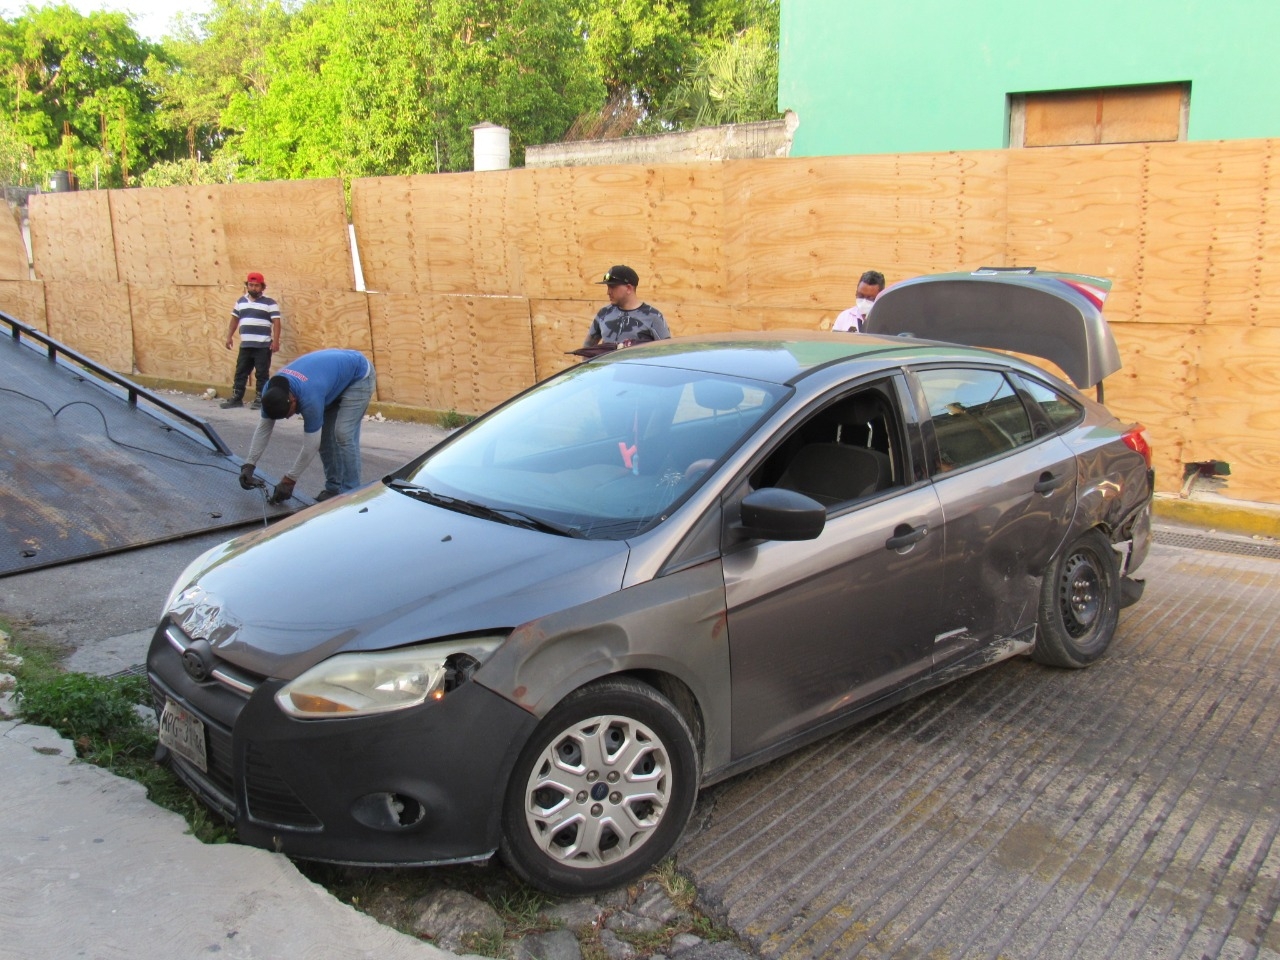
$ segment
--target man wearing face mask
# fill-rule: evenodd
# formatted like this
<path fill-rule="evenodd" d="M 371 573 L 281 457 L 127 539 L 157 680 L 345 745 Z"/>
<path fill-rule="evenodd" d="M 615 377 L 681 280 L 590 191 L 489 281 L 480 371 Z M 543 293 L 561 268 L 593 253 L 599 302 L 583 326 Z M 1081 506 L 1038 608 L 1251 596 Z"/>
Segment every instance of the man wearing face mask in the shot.
<path fill-rule="evenodd" d="M 841 312 L 833 323 L 832 330 L 839 332 L 862 332 L 865 321 L 877 297 L 885 287 L 885 277 L 880 271 L 868 270 L 862 274 L 857 287 L 855 305 Z"/>

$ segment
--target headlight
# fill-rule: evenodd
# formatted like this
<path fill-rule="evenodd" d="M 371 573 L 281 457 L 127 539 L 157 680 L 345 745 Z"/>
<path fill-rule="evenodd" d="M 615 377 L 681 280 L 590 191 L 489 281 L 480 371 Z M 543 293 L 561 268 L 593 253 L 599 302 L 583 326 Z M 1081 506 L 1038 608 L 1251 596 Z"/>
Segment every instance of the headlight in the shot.
<path fill-rule="evenodd" d="M 419 646 L 382 652 L 340 654 L 318 664 L 284 686 L 275 696 L 276 703 L 287 715 L 302 719 L 333 719 L 382 713 L 418 706 L 430 699 L 441 699 L 452 686 L 465 680 L 506 638 L 501 636 Z"/>

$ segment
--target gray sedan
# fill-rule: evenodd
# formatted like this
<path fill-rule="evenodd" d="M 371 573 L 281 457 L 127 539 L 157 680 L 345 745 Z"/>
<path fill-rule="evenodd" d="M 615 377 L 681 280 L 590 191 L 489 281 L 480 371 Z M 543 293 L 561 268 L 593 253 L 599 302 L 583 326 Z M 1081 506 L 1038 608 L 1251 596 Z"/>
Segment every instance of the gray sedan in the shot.
<path fill-rule="evenodd" d="M 1087 277 L 982 271 L 917 280 L 885 290 L 867 322 L 871 335 L 785 332 L 677 339 L 621 350 L 538 384 L 385 479 L 211 550 L 179 577 L 148 656 L 165 762 L 247 842 L 303 858 L 362 864 L 431 864 L 501 857 L 525 880 L 557 894 L 594 892 L 634 879 L 676 846 L 699 790 L 958 676 L 1020 653 L 1057 667 L 1084 667 L 1107 651 L 1122 605 L 1141 596 L 1134 574 L 1147 552 L 1153 482 L 1145 431 L 1036 365 L 960 341 L 1047 357 L 1080 386 L 1096 386 L 1119 362 L 1100 308 L 1107 284 Z"/>

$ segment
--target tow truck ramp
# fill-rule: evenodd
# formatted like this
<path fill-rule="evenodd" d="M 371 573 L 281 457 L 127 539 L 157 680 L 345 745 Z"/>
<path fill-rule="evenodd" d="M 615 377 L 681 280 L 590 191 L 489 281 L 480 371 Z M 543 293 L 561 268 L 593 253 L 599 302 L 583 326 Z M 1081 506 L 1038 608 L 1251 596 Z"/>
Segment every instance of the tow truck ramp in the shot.
<path fill-rule="evenodd" d="M 243 491 L 234 480 L 243 461 L 233 455 L 210 424 L 14 318 L 0 312 L 0 356 L 0 500 L 4 537 L 0 547 L 0 577 L 84 558 L 269 520 L 313 501 L 299 496 L 292 507 L 267 505 L 263 490 Z"/>

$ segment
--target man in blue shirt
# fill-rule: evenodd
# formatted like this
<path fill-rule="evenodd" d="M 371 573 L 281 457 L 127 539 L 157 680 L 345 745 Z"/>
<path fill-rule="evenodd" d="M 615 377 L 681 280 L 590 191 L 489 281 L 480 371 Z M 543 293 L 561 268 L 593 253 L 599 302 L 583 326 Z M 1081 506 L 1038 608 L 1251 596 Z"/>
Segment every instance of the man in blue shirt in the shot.
<path fill-rule="evenodd" d="M 291 498 L 297 480 L 319 451 L 325 472 L 325 489 L 315 498 L 320 501 L 356 488 L 361 483 L 360 428 L 377 381 L 372 363 L 358 350 L 326 349 L 300 356 L 270 379 L 262 397 L 261 417 L 252 439 L 250 451 L 240 473 L 241 486 L 249 490 L 255 485 L 253 474 L 257 462 L 270 441 L 275 421 L 302 413 L 305 440 L 292 468 L 282 477 L 271 497 L 272 504 Z"/>

